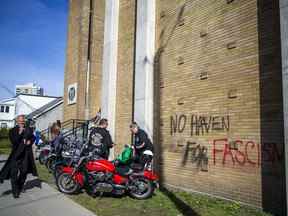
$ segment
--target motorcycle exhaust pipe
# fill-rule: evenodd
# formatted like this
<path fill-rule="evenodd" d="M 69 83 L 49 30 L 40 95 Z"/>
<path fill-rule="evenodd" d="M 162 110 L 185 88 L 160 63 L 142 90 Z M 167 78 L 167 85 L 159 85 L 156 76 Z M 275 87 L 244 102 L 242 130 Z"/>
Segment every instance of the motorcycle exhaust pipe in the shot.
<path fill-rule="evenodd" d="M 126 190 L 127 187 L 125 185 L 113 184 L 112 185 L 115 189 L 122 190 Z"/>

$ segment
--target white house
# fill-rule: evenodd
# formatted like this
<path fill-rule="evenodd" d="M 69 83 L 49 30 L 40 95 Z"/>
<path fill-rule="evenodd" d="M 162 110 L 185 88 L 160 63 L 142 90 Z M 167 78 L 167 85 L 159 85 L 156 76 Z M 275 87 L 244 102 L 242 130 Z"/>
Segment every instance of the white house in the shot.
<path fill-rule="evenodd" d="M 63 98 L 61 97 L 55 99 L 49 103 L 41 107 L 28 115 L 27 118 L 33 119 L 34 120 L 36 125 L 36 129 L 41 131 L 46 129 L 58 120 L 62 122 L 63 118 Z"/>
<path fill-rule="evenodd" d="M 17 116 L 21 114 L 27 115 L 45 105 L 56 99 L 58 97 L 46 96 L 33 95 L 25 94 L 20 94 L 15 97 L 16 98 L 15 105 L 16 109 L 15 110 L 15 115 Z"/>
<path fill-rule="evenodd" d="M 0 101 L 0 128 L 10 128 L 14 126 L 15 110 L 15 98 L 9 98 L 11 99 L 7 99 Z"/>
<path fill-rule="evenodd" d="M 21 114 L 28 115 L 38 109 L 58 98 L 59 97 L 45 96 L 34 95 L 24 94 L 20 94 L 12 98 L 0 101 L 0 127 L 13 127 L 15 123 L 14 121 L 16 116 L 20 115 Z"/>

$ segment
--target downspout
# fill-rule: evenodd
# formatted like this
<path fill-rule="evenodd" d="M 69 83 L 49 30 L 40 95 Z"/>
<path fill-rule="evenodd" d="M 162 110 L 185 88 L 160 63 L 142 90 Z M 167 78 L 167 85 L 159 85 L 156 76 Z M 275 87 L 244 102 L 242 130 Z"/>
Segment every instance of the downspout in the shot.
<path fill-rule="evenodd" d="M 284 137 L 285 167 L 286 189 L 286 215 L 288 215 L 288 62 L 287 58 L 288 54 L 288 26 L 287 28 L 288 18 L 287 14 L 288 12 L 288 1 L 286 0 L 281 0 L 279 1 L 280 5 L 280 15 L 281 37 L 281 41 L 282 63 L 282 73 L 283 97 L 283 101 L 284 133 Z"/>
<path fill-rule="evenodd" d="M 91 52 L 91 45 L 92 41 L 91 40 L 93 31 L 92 30 L 93 24 L 92 26 L 93 18 L 93 5 L 94 1 L 92 0 L 90 0 L 89 20 L 88 35 L 88 42 L 87 64 L 86 81 L 85 101 L 85 120 L 89 120 L 89 114 L 90 110 L 89 97 L 90 79 L 91 67 L 90 68 Z"/>
<path fill-rule="evenodd" d="M 133 64 L 133 68 L 132 89 L 132 118 L 132 122 L 130 123 L 134 122 L 135 103 L 135 83 L 136 65 L 136 52 L 137 34 L 137 10 L 138 0 L 135 0 L 135 4 L 134 19 L 134 43 Z M 133 144 L 133 134 L 131 134 L 131 144 Z"/>

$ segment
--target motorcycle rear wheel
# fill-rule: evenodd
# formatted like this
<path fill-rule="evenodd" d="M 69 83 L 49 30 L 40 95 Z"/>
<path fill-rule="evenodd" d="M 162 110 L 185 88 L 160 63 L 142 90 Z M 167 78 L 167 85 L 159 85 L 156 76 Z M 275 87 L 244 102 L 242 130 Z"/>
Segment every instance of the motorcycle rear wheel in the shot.
<path fill-rule="evenodd" d="M 70 174 L 66 173 L 62 173 L 58 175 L 56 180 L 56 184 L 60 192 L 67 194 L 74 194 L 78 192 L 80 188 L 79 184 L 77 184 L 73 178 L 72 178 Z"/>
<path fill-rule="evenodd" d="M 136 186 L 137 189 L 135 190 L 129 190 L 129 192 L 130 196 L 136 199 L 141 200 L 149 198 L 153 195 L 155 189 L 153 183 L 147 179 L 143 178 L 137 178 L 133 180 L 132 185 L 132 186 Z"/>

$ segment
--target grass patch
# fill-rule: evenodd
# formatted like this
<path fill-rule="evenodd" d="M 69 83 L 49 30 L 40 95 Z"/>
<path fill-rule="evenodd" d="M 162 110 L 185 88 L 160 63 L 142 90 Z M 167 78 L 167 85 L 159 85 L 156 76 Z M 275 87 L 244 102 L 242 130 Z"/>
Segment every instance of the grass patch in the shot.
<path fill-rule="evenodd" d="M 238 204 L 239 203 L 225 201 L 207 196 L 182 192 L 177 192 L 163 191 L 156 190 L 155 195 L 150 199 L 141 201 L 133 199 L 128 196 L 124 196 L 120 198 L 108 197 L 94 198 L 83 192 L 77 195 L 69 196 L 68 197 L 93 212 L 99 216 L 128 216 L 126 215 L 141 216 L 145 215 L 154 216 L 174 216 L 189 215 L 193 216 L 192 212 L 196 213 L 196 215 L 205 216 L 229 216 L 233 215 L 248 216 L 269 216 L 269 215 L 258 210 Z M 45 167 L 37 163 L 37 166 L 40 179 L 50 184 L 55 188 L 54 180 L 53 176 L 49 173 Z"/>
<path fill-rule="evenodd" d="M 9 155 L 11 151 L 11 149 L 9 148 L 0 148 L 0 155 Z"/>
<path fill-rule="evenodd" d="M 85 193 L 80 194 L 78 195 L 70 196 L 73 200 L 100 216 L 109 216 L 113 215 L 115 216 L 130 215 L 137 216 L 148 215 L 170 216 L 179 215 L 180 213 L 174 205 L 167 198 L 163 193 L 157 191 L 154 196 L 150 199 L 142 201 L 137 200 L 133 199 L 128 196 L 124 196 L 121 198 L 107 197 L 97 198 L 93 198 Z"/>
<path fill-rule="evenodd" d="M 48 172 L 47 168 L 43 165 L 42 165 L 38 162 L 36 162 L 37 171 L 39 176 L 39 178 L 40 180 L 45 182 L 56 188 L 55 182 L 54 178 L 52 174 Z"/>
<path fill-rule="evenodd" d="M 11 150 L 11 146 L 10 142 L 8 138 L 1 138 L 0 141 L 0 154 L 2 154 L 9 155 Z"/>
<path fill-rule="evenodd" d="M 214 198 L 212 198 L 208 196 L 198 194 L 194 194 L 183 192 L 176 192 L 177 196 L 182 200 L 188 205 L 193 207 L 196 212 L 200 215 L 221 216 L 219 215 L 244 216 L 270 216 L 270 214 L 265 213 L 261 211 L 250 207 L 244 206 L 236 202 L 232 202 Z"/>

